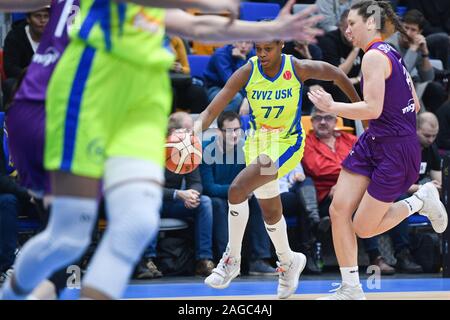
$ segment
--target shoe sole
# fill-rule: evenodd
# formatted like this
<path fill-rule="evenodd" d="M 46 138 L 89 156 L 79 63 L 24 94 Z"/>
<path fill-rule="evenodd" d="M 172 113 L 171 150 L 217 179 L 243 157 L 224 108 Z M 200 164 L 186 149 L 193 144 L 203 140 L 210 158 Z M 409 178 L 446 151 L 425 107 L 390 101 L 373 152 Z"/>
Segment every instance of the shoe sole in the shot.
<path fill-rule="evenodd" d="M 299 284 L 299 280 L 300 276 L 304 269 L 306 265 L 307 259 L 305 255 L 301 253 L 296 253 L 304 257 L 303 258 L 303 263 L 300 267 L 298 273 L 295 278 L 297 282 L 293 288 L 289 293 L 287 296 L 283 297 L 278 296 L 279 299 L 286 299 L 290 297 L 291 295 L 295 293 L 297 289 Z"/>
<path fill-rule="evenodd" d="M 255 272 L 249 271 L 249 275 L 256 276 L 276 276 L 279 274 L 276 272 Z"/>
<path fill-rule="evenodd" d="M 205 279 L 204 283 L 210 287 L 216 289 L 223 289 L 227 288 L 230 284 L 232 280 L 238 276 L 240 272 L 240 269 L 237 269 L 237 272 L 230 277 L 228 281 L 221 285 L 215 285 L 211 283 L 208 283 L 207 280 L 208 278 Z"/>

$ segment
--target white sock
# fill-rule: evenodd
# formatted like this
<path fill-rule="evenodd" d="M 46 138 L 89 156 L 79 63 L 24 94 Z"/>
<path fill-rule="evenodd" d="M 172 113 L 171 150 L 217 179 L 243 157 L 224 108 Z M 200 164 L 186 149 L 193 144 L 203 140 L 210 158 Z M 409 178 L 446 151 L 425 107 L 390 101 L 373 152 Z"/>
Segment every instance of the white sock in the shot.
<path fill-rule="evenodd" d="M 248 200 L 238 204 L 232 204 L 228 202 L 229 207 L 228 220 L 228 245 L 229 255 L 233 257 L 239 258 L 241 255 L 241 250 L 243 238 L 246 226 L 248 221 L 249 215 L 249 209 Z"/>
<path fill-rule="evenodd" d="M 401 200 L 408 209 L 408 216 L 409 216 L 419 211 L 423 206 L 423 201 L 416 196 L 414 195 L 406 199 L 402 200 Z"/>
<path fill-rule="evenodd" d="M 289 263 L 292 259 L 293 255 L 288 240 L 286 222 L 283 215 L 278 222 L 273 225 L 269 225 L 265 222 L 265 226 L 269 236 L 275 248 L 279 261 L 283 264 Z"/>
<path fill-rule="evenodd" d="M 351 286 L 356 286 L 360 284 L 358 268 L 358 266 L 353 266 L 355 267 L 348 267 L 340 268 L 341 275 L 342 277 L 342 282 L 347 284 Z"/>

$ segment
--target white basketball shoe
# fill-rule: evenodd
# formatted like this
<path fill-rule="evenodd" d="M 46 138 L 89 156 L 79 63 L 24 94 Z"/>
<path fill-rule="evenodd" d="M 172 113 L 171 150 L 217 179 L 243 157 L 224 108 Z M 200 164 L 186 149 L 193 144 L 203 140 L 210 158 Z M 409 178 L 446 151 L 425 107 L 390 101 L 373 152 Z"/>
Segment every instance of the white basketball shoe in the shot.
<path fill-rule="evenodd" d="M 305 255 L 297 252 L 293 252 L 293 259 L 287 264 L 282 264 L 279 262 L 277 262 L 278 267 L 276 272 L 279 272 L 279 281 L 277 290 L 278 298 L 282 299 L 286 299 L 293 294 L 294 294 L 298 286 L 299 280 L 300 275 L 304 268 L 307 260 Z"/>
<path fill-rule="evenodd" d="M 220 289 L 227 288 L 232 280 L 239 275 L 240 271 L 240 266 L 241 262 L 240 258 L 236 258 L 228 255 L 228 249 L 223 255 L 220 261 L 217 266 L 213 269 L 211 274 L 204 280 L 205 284 L 213 288 Z"/>
<path fill-rule="evenodd" d="M 438 233 L 442 233 L 446 230 L 448 223 L 448 216 L 445 208 L 440 199 L 438 190 L 432 182 L 428 182 L 420 187 L 417 192 L 414 193 L 414 195 L 423 201 L 423 207 L 419 210 L 419 214 L 425 216 L 429 219 L 434 230 Z"/>
<path fill-rule="evenodd" d="M 351 286 L 345 283 L 343 283 L 336 289 L 330 291 L 334 291 L 334 293 L 330 295 L 318 298 L 317 300 L 366 300 L 365 294 L 364 293 L 360 284 L 359 284 L 355 286 Z"/>

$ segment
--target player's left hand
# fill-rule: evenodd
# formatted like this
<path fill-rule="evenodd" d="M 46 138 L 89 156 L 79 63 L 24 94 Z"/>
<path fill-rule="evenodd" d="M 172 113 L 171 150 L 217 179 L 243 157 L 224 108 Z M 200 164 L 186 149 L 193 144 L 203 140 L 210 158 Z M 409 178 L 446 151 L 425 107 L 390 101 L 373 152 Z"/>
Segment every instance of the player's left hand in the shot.
<path fill-rule="evenodd" d="M 309 92 L 308 93 L 308 97 L 310 100 L 316 107 L 325 112 L 332 112 L 332 106 L 334 102 L 334 101 L 331 95 L 322 89 L 316 89 L 318 90 L 313 90 Z"/>

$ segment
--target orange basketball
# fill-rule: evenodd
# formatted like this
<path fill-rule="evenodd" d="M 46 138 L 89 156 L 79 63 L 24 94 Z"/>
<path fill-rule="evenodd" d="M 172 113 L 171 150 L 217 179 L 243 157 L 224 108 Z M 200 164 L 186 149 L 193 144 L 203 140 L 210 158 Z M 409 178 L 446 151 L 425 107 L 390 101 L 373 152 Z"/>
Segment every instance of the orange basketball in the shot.
<path fill-rule="evenodd" d="M 186 174 L 191 172 L 197 168 L 201 162 L 202 158 L 202 150 L 201 145 L 197 137 L 190 133 L 181 130 L 177 130 L 168 137 L 166 143 L 166 167 L 168 170 L 177 174 Z"/>

